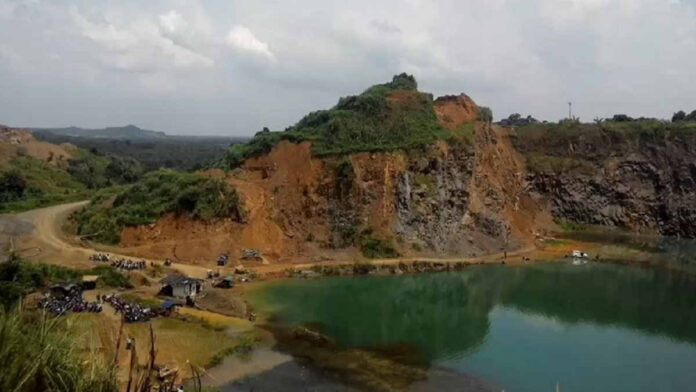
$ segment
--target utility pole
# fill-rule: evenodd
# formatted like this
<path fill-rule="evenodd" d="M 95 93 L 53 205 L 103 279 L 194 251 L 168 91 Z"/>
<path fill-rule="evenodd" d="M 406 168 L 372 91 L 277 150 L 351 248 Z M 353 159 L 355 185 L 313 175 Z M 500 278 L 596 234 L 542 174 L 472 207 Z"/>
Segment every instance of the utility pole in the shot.
<path fill-rule="evenodd" d="M 571 120 L 572 120 L 572 102 L 568 102 L 569 110 L 569 114 L 568 119 Z"/>

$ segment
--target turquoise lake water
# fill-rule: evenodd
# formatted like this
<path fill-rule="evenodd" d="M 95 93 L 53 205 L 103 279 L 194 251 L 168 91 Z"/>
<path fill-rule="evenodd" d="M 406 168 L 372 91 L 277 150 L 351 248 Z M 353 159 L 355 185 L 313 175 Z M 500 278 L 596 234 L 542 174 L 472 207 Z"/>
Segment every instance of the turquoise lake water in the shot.
<path fill-rule="evenodd" d="M 273 314 L 279 322 L 289 325 L 312 324 L 345 347 L 385 348 L 408 346 L 420 362 L 484 378 L 508 391 L 553 391 L 558 382 L 562 391 L 696 391 L 696 284 L 690 275 L 665 270 L 598 264 L 575 266 L 564 263 L 548 263 L 534 266 L 476 266 L 460 272 L 394 276 L 343 277 L 312 280 L 295 280 L 272 283 L 250 294 L 250 300 L 260 311 Z"/>

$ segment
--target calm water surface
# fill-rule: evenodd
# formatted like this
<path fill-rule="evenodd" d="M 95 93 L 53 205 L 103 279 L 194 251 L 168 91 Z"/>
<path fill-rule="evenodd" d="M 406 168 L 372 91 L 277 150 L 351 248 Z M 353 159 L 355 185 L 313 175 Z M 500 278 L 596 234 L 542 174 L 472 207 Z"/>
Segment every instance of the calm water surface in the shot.
<path fill-rule="evenodd" d="M 420 360 L 431 365 L 485 378 L 509 392 L 553 391 L 558 382 L 563 392 L 610 391 L 658 391 L 696 391 L 696 285 L 685 274 L 664 270 L 597 264 L 574 266 L 563 263 L 550 263 L 532 266 L 474 266 L 462 272 L 381 277 L 346 277 L 272 283 L 250 293 L 250 299 L 260 311 L 274 314 L 281 323 L 292 325 L 311 323 L 345 347 L 386 348 L 405 345 L 411 347 Z"/>

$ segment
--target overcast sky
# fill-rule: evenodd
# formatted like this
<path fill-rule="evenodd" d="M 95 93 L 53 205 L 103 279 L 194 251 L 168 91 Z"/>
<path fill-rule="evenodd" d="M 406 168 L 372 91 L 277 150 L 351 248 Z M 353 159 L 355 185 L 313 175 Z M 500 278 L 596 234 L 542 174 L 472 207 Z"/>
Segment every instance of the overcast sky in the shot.
<path fill-rule="evenodd" d="M 480 104 L 492 107 L 496 118 L 515 112 L 555 121 L 567 114 L 567 101 L 573 101 L 576 114 L 586 121 L 619 113 L 667 118 L 677 109 L 696 110 L 696 0 L 348 0 L 206 0 L 111 0 L 0 0 L 0 123 L 18 126 L 66 126 L 99 127 L 130 124 L 175 134 L 251 135 L 265 126 L 277 131 L 293 124 L 307 112 L 332 106 L 340 96 L 358 93 L 370 85 L 387 81 L 396 73 L 407 72 L 415 75 L 421 90 L 440 95 L 465 92 Z"/>

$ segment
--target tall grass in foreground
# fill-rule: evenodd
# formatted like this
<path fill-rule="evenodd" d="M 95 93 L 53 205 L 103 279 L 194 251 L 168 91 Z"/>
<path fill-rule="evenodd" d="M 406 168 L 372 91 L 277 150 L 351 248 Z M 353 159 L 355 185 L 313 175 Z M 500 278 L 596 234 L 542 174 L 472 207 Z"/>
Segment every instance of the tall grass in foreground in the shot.
<path fill-rule="evenodd" d="M 19 306 L 9 312 L 0 307 L 0 390 L 14 392 L 50 391 L 55 392 L 118 392 L 114 368 L 105 364 L 95 355 L 85 362 L 74 347 L 74 338 L 61 323 L 61 319 L 47 319 L 45 315 L 22 313 Z"/>
<path fill-rule="evenodd" d="M 120 358 L 117 353 L 110 364 L 108 359 L 96 353 L 85 355 L 76 350 L 76 336 L 71 330 L 71 325 L 62 318 L 48 318 L 45 312 L 24 312 L 19 305 L 7 312 L 0 304 L 0 391 L 7 392 L 171 392 L 177 391 L 178 370 L 165 377 L 159 377 L 159 368 L 156 364 L 156 343 L 154 331 L 150 323 L 150 344 L 145 365 L 139 364 L 136 348 L 130 349 L 127 358 Z M 193 364 L 189 364 L 191 372 L 190 387 L 195 392 L 216 391 L 215 388 L 204 388 L 201 384 L 201 370 Z M 119 387 L 117 373 L 119 365 L 129 367 L 127 382 Z M 124 337 L 122 322 L 114 352 L 118 353 Z"/>

